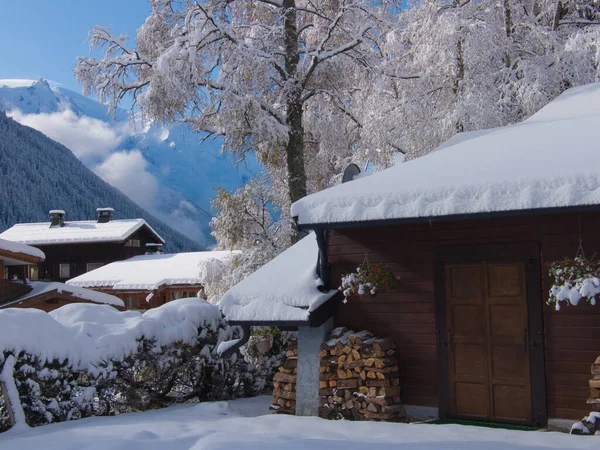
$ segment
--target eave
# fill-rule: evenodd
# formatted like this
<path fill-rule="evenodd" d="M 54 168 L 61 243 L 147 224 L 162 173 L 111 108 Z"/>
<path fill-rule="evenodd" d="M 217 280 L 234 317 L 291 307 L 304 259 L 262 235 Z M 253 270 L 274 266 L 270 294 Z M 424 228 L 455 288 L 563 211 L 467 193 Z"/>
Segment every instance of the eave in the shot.
<path fill-rule="evenodd" d="M 341 229 L 398 225 L 430 224 L 435 223 L 474 220 L 487 220 L 499 218 L 522 217 L 527 217 L 562 214 L 571 214 L 591 212 L 596 212 L 600 211 L 600 205 L 581 205 L 579 206 L 573 206 L 527 209 L 485 212 L 479 213 L 458 214 L 437 216 L 399 218 L 359 221 L 333 222 L 325 222 L 305 224 L 298 223 L 298 216 L 294 217 L 297 229 L 303 231 L 327 229 Z"/>

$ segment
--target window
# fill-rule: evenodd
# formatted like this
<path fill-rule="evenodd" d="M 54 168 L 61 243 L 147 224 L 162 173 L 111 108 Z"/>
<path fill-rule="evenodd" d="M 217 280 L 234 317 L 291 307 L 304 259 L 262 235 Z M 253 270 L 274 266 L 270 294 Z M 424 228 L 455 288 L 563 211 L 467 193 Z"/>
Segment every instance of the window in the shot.
<path fill-rule="evenodd" d="M 188 293 L 187 292 L 183 292 L 182 297 L 182 298 L 186 298 L 188 297 Z"/>
<path fill-rule="evenodd" d="M 62 278 L 69 278 L 70 276 L 70 264 L 66 263 L 59 265 L 59 277 Z"/>
<path fill-rule="evenodd" d="M 39 279 L 39 271 L 38 267 L 34 266 L 31 266 L 29 272 L 29 279 L 34 281 Z"/>
<path fill-rule="evenodd" d="M 127 241 L 126 240 L 125 245 L 127 247 L 140 247 L 140 240 L 138 239 L 131 239 Z"/>
<path fill-rule="evenodd" d="M 193 298 L 197 297 L 197 293 L 193 292 L 189 292 L 189 297 L 191 298 Z"/>
<path fill-rule="evenodd" d="M 101 263 L 87 263 L 86 266 L 86 272 L 88 272 L 99 268 L 100 267 L 101 267 L 105 264 Z"/>
<path fill-rule="evenodd" d="M 128 296 L 125 301 L 126 307 L 127 310 L 136 309 L 137 309 L 137 301 L 136 297 Z"/>

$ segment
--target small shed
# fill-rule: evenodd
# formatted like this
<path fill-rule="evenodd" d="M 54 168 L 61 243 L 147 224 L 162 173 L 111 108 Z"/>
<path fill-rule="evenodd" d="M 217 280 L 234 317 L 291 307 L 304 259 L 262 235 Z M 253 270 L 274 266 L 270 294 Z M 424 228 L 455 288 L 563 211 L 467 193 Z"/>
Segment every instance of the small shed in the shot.
<path fill-rule="evenodd" d="M 396 289 L 373 296 L 351 296 L 346 304 L 334 300 L 333 323 L 357 330 L 366 329 L 395 341 L 404 404 L 412 415 L 544 426 L 551 420 L 579 419 L 588 412 L 590 365 L 600 353 L 600 308 L 584 303 L 559 310 L 548 303 L 550 284 L 547 265 L 567 257 L 573 258 L 582 247 L 589 256 L 600 251 L 600 149 L 595 131 L 600 117 L 600 83 L 568 90 L 528 120 L 502 128 L 459 134 L 428 155 L 308 196 L 291 205 L 299 230 L 314 231 L 321 243 L 315 250 L 313 268 L 318 259 L 325 290 L 339 287 L 342 275 L 354 271 L 365 259 L 388 266 L 398 280 Z"/>

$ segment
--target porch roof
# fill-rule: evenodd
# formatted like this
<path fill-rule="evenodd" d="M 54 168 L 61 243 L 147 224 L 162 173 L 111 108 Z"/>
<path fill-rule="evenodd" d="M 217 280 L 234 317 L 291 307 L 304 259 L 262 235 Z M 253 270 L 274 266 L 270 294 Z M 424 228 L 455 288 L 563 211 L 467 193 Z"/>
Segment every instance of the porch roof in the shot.
<path fill-rule="evenodd" d="M 222 298 L 219 306 L 229 322 L 250 322 L 254 324 L 282 323 L 297 324 L 309 321 L 311 314 L 336 294 L 337 290 L 323 292 L 318 288 L 323 285 L 316 271 L 319 252 L 315 234 L 311 233 L 252 274 L 231 288 Z"/>

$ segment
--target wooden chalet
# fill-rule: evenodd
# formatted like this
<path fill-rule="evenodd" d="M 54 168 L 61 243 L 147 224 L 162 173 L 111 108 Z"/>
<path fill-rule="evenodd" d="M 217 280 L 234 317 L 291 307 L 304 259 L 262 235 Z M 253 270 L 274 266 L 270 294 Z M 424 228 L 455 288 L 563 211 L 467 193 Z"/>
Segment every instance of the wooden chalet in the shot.
<path fill-rule="evenodd" d="M 82 221 L 67 221 L 65 212 L 61 210 L 50 210 L 51 222 L 17 224 L 0 234 L 0 238 L 15 242 L 37 247 L 45 253 L 46 259 L 38 264 L 29 266 L 26 277 L 31 280 L 56 281 L 62 282 L 112 262 L 121 260 L 145 253 L 148 244 L 164 244 L 164 240 L 142 219 L 113 219 L 114 212 L 113 208 L 97 208 L 98 220 Z M 23 278 L 23 267 L 8 270 L 11 277 Z"/>
<path fill-rule="evenodd" d="M 40 249 L 23 244 L 0 239 L 0 272 L 3 276 L 0 282 L 0 309 L 7 308 L 36 308 L 48 312 L 70 303 L 95 303 L 108 304 L 120 309 L 124 306 L 121 300 L 112 296 L 77 287 L 70 287 L 58 282 L 31 282 L 25 279 L 29 267 L 34 267 L 42 262 L 46 256 Z M 19 281 L 8 279 L 10 270 L 15 268 L 22 270 L 23 278 Z"/>
<path fill-rule="evenodd" d="M 308 196 L 291 206 L 299 230 L 314 231 L 319 245 L 318 272 L 326 288 L 337 289 L 343 275 L 354 271 L 366 261 L 385 264 L 398 279 L 396 288 L 376 295 L 352 295 L 345 304 L 332 295 L 334 326 L 344 326 L 354 330 L 368 330 L 395 342 L 403 404 L 416 415 L 541 426 L 560 419 L 579 420 L 591 410 L 588 400 L 590 366 L 600 354 L 600 307 L 582 301 L 576 306 L 563 306 L 560 311 L 548 304 L 550 284 L 549 263 L 574 257 L 583 249 L 588 256 L 600 252 L 600 152 L 594 130 L 600 115 L 600 83 L 569 90 L 524 123 L 499 129 L 459 134 L 431 154 Z M 232 314 L 240 325 L 265 324 L 260 315 Z M 322 309 L 322 305 L 307 315 L 306 325 Z M 240 294 L 247 286 L 242 283 L 235 287 Z M 276 325 L 278 317 L 269 316 L 269 321 Z"/>
<path fill-rule="evenodd" d="M 204 272 L 205 264 L 218 263 L 232 254 L 228 251 L 215 251 L 213 252 L 192 252 L 172 254 L 155 253 L 136 256 L 125 260 L 111 263 L 67 281 L 67 285 L 91 289 L 116 296 L 124 301 L 127 310 L 144 310 L 160 306 L 170 301 L 182 298 L 204 297 Z"/>
<path fill-rule="evenodd" d="M 21 282 L 10 282 L 18 295 L 3 303 L 0 303 L 0 309 L 7 308 L 34 308 L 49 312 L 69 304 L 78 303 L 105 304 L 120 310 L 124 310 L 124 302 L 115 296 L 78 287 L 71 286 L 58 282 L 52 282 L 28 281 L 26 285 Z"/>

